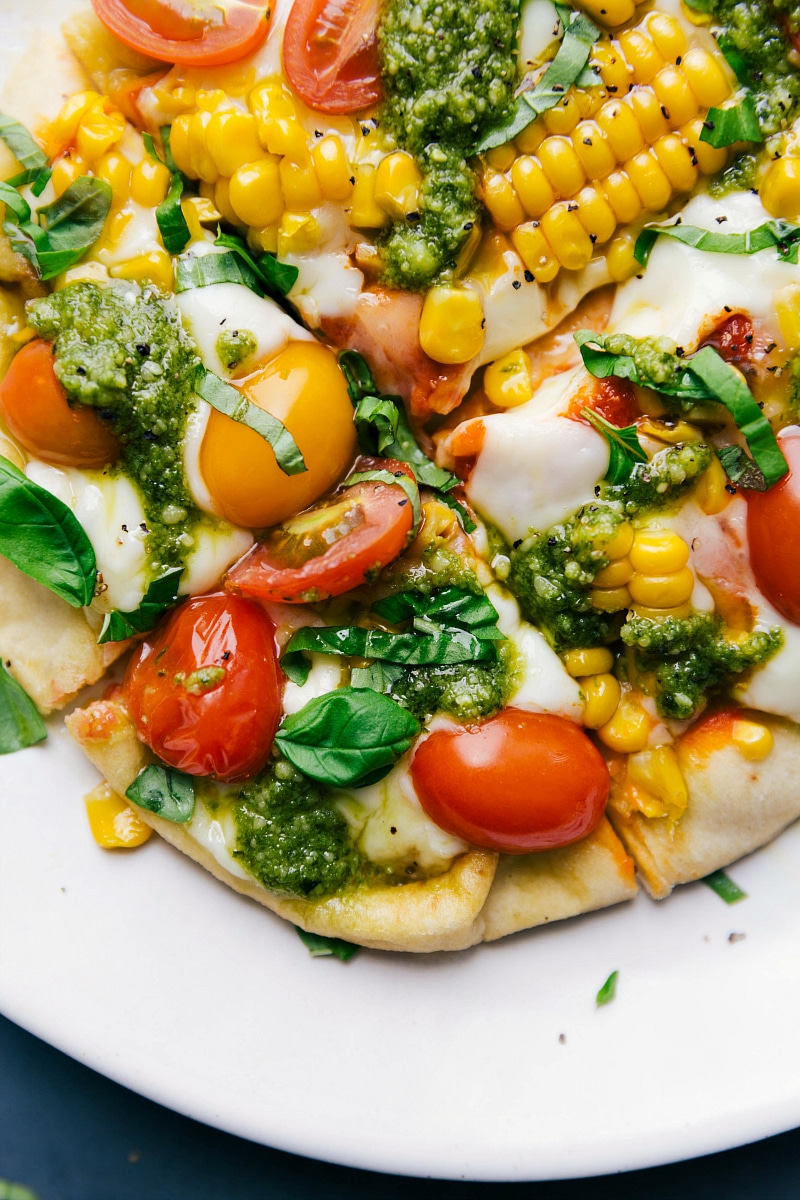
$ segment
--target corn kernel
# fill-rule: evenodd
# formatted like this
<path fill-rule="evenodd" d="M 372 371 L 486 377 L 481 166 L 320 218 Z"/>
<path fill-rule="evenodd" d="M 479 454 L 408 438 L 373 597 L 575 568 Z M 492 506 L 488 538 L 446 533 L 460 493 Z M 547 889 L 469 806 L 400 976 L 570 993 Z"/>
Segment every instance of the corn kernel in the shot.
<path fill-rule="evenodd" d="M 725 73 L 718 58 L 702 47 L 693 47 L 682 56 L 681 67 L 697 100 L 702 108 L 708 108 L 719 105 L 731 94 L 731 88 Z"/>
<path fill-rule="evenodd" d="M 221 109 L 224 111 L 231 109 L 231 101 L 222 88 L 217 88 L 213 89 L 199 89 L 196 91 L 195 102 L 198 109 L 204 110 L 213 113 Z"/>
<path fill-rule="evenodd" d="M 85 91 L 73 94 L 65 103 L 56 118 L 49 126 L 47 132 L 47 142 L 61 150 L 74 142 L 80 122 L 87 113 L 94 108 L 103 111 L 103 98 L 95 91 Z"/>
<path fill-rule="evenodd" d="M 647 31 L 656 48 L 666 62 L 673 63 L 685 54 L 687 49 L 686 39 L 680 24 L 676 19 L 664 13 L 652 13 L 647 23 Z"/>
<path fill-rule="evenodd" d="M 622 234 L 613 240 L 606 253 L 606 261 L 610 279 L 615 282 L 622 282 L 631 277 L 641 270 L 641 266 L 634 257 L 635 239 L 628 234 Z"/>
<path fill-rule="evenodd" d="M 590 647 L 588 648 L 578 648 L 566 652 L 562 657 L 565 669 L 573 677 L 607 674 L 611 671 L 614 661 L 613 653 L 605 647 Z"/>
<path fill-rule="evenodd" d="M 296 119 L 298 115 L 297 106 L 291 94 L 283 85 L 280 79 L 274 78 L 260 83 L 251 91 L 248 100 L 248 106 L 250 110 L 257 118 L 261 116 L 268 117 L 290 119 Z"/>
<path fill-rule="evenodd" d="M 322 204 L 323 198 L 316 173 L 310 160 L 306 165 L 297 164 L 286 155 L 279 163 L 279 172 L 284 201 L 288 209 L 295 211 L 307 211 Z"/>
<path fill-rule="evenodd" d="M 679 571 L 688 564 L 690 553 L 689 546 L 680 535 L 669 529 L 644 529 L 636 532 L 635 539 L 629 553 L 629 558 L 634 570 L 644 575 L 659 575 Z"/>
<path fill-rule="evenodd" d="M 637 84 L 648 84 L 665 63 L 651 39 L 647 37 L 639 29 L 632 29 L 620 33 L 618 40 L 623 53 L 633 72 L 633 81 Z"/>
<path fill-rule="evenodd" d="M 279 255 L 284 256 L 291 253 L 302 253 L 314 247 L 318 242 L 320 235 L 319 223 L 312 215 L 306 212 L 300 213 L 286 211 L 281 217 L 277 232 L 277 248 Z"/>
<path fill-rule="evenodd" d="M 352 225 L 364 228 L 381 228 L 390 223 L 390 218 L 387 212 L 376 203 L 375 198 L 376 168 L 369 164 L 359 164 L 355 169 L 355 186 L 353 191 L 350 217 Z"/>
<path fill-rule="evenodd" d="M 630 159 L 625 165 L 626 172 L 637 191 L 645 209 L 654 212 L 662 211 L 669 201 L 673 190 L 669 179 L 652 152 L 646 151 Z"/>
<path fill-rule="evenodd" d="M 220 177 L 214 186 L 214 205 L 221 214 L 224 220 L 231 224 L 240 224 L 240 221 L 230 202 L 230 180 Z"/>
<path fill-rule="evenodd" d="M 582 225 L 588 234 L 593 244 L 603 244 L 611 238 L 616 227 L 616 220 L 613 210 L 606 199 L 598 189 L 590 186 L 581 190 L 575 198 L 575 202 L 578 206 L 577 215 Z"/>
<path fill-rule="evenodd" d="M 686 567 L 680 570 L 662 575 L 647 575 L 635 574 L 628 585 L 632 600 L 636 603 L 655 608 L 665 608 L 680 605 L 690 599 L 694 586 L 694 577 L 690 568 Z"/>
<path fill-rule="evenodd" d="M 623 697 L 609 721 L 598 729 L 598 736 L 603 743 L 611 749 L 621 753 L 634 753 L 644 750 L 648 742 L 652 725 L 650 717 L 636 700 L 628 694 Z"/>
<path fill-rule="evenodd" d="M 157 207 L 163 200 L 167 193 L 170 184 L 171 174 L 165 165 L 156 161 L 148 156 L 140 161 L 133 169 L 131 176 L 130 193 L 133 200 L 144 207 Z"/>
<path fill-rule="evenodd" d="M 512 182 L 517 195 L 528 215 L 535 218 L 539 217 L 555 203 L 555 193 L 537 158 L 526 155 L 516 159 L 511 172 Z"/>
<path fill-rule="evenodd" d="M 269 253 L 278 254 L 278 235 L 279 225 L 275 223 L 258 229 L 250 228 L 247 233 L 247 242 L 251 249 L 259 253 Z"/>
<path fill-rule="evenodd" d="M 788 351 L 793 352 L 800 348 L 800 286 L 796 283 L 791 283 L 780 288 L 774 295 L 773 304 L 777 315 L 783 343 Z"/>
<path fill-rule="evenodd" d="M 161 249 L 149 253 L 137 256 L 109 268 L 110 277 L 134 280 L 143 283 L 152 283 L 166 292 L 172 291 L 174 282 L 171 256 Z"/>
<path fill-rule="evenodd" d="M 683 620 L 689 617 L 692 611 L 690 603 L 686 602 L 682 604 L 663 608 L 658 608 L 640 604 L 633 604 L 633 611 L 639 618 L 651 620 L 662 620 L 668 618 L 672 618 L 676 620 Z"/>
<path fill-rule="evenodd" d="M 503 172 L 509 169 L 512 165 L 516 157 L 516 151 L 513 143 L 508 143 L 491 149 L 484 155 L 487 165 L 496 171 Z"/>
<path fill-rule="evenodd" d="M 208 149 L 207 138 L 207 131 L 212 119 L 211 113 L 204 111 L 198 111 L 190 118 L 188 133 L 191 163 L 193 176 L 212 183 L 216 181 L 219 173 Z"/>
<path fill-rule="evenodd" d="M 126 122 L 121 113 L 114 112 L 107 114 L 101 110 L 91 109 L 82 118 L 77 130 L 75 144 L 78 153 L 90 164 L 95 162 L 106 154 L 120 139 L 125 130 Z"/>
<path fill-rule="evenodd" d="M 547 135 L 547 131 L 543 121 L 539 118 L 530 124 L 516 137 L 514 145 L 521 154 L 528 155 L 535 154 L 544 139 Z"/>
<path fill-rule="evenodd" d="M 652 148 L 672 187 L 678 191 L 691 191 L 696 184 L 698 172 L 693 156 L 684 140 L 676 134 L 668 134 L 657 141 Z"/>
<path fill-rule="evenodd" d="M 545 139 L 539 148 L 538 158 L 557 198 L 567 199 L 573 196 L 586 182 L 586 176 L 571 140 L 565 137 L 556 136 Z"/>
<path fill-rule="evenodd" d="M 607 138 L 595 120 L 581 121 L 574 131 L 572 141 L 576 153 L 587 178 L 591 180 L 603 179 L 615 169 L 616 158 Z"/>
<path fill-rule="evenodd" d="M 419 339 L 422 350 L 437 362 L 452 364 L 468 362 L 480 352 L 484 341 L 484 320 L 483 309 L 479 293 L 473 289 L 436 286 L 426 295 L 420 320 Z"/>
<path fill-rule="evenodd" d="M 177 117 L 172 123 L 170 135 L 170 148 L 175 164 L 182 173 L 192 178 L 196 178 L 192 163 L 189 132 L 192 118 L 187 113 Z"/>
<path fill-rule="evenodd" d="M 595 578 L 594 583 L 596 587 L 613 588 L 623 587 L 628 584 L 634 573 L 629 559 L 622 558 L 611 562 L 607 567 L 602 569 Z"/>
<path fill-rule="evenodd" d="M 533 395 L 531 363 L 529 356 L 522 348 L 509 353 L 498 359 L 487 368 L 484 377 L 484 389 L 489 400 L 498 407 L 505 408 L 515 407 L 530 400 Z"/>
<path fill-rule="evenodd" d="M 611 100 L 602 106 L 597 115 L 597 122 L 604 133 L 617 160 L 622 162 L 640 152 L 645 147 L 642 133 L 631 106 L 621 100 Z"/>
<path fill-rule="evenodd" d="M 317 142 L 312 151 L 312 158 L 322 193 L 326 200 L 343 200 L 349 197 L 353 187 L 351 170 L 340 138 L 335 135 L 328 135 Z"/>
<path fill-rule="evenodd" d="M 546 128 L 550 134 L 557 135 L 570 134 L 580 119 L 580 110 L 574 95 L 569 94 L 555 106 L 544 114 L 543 119 Z"/>
<path fill-rule="evenodd" d="M 601 189 L 612 208 L 619 224 L 628 224 L 636 220 L 642 214 L 642 204 L 637 191 L 627 174 L 623 171 L 615 171 L 601 182 Z"/>
<path fill-rule="evenodd" d="M 263 155 L 255 118 L 250 114 L 238 111 L 222 111 L 213 114 L 207 128 L 207 144 L 209 153 L 219 174 L 226 177 L 231 177 L 239 167 L 257 160 Z"/>
<path fill-rule="evenodd" d="M 584 700 L 583 724 L 590 729 L 599 729 L 610 721 L 618 707 L 621 693 L 620 684 L 614 676 L 608 673 L 601 673 L 578 679 L 583 692 Z"/>
<path fill-rule="evenodd" d="M 541 219 L 540 225 L 544 234 L 562 266 L 570 270 L 577 270 L 586 265 L 592 255 L 592 244 L 591 239 L 578 218 L 574 205 L 561 202 L 553 206 Z"/>
<path fill-rule="evenodd" d="M 633 79 L 633 74 L 618 46 L 610 41 L 600 40 L 594 44 L 590 66 L 598 70 L 605 86 L 612 95 L 622 96 L 626 94 Z"/>
<path fill-rule="evenodd" d="M 75 153 L 58 159 L 54 165 L 51 176 L 51 181 L 55 195 L 58 197 L 77 179 L 86 173 L 87 168 L 83 159 Z"/>
<path fill-rule="evenodd" d="M 700 140 L 704 125 L 703 120 L 699 117 L 683 125 L 680 130 L 682 136 L 686 138 L 689 149 L 697 163 L 699 170 L 705 175 L 715 174 L 724 168 L 728 160 L 728 148 L 715 148 Z"/>
<path fill-rule="evenodd" d="M 654 812 L 648 815 L 668 817 L 675 821 L 685 811 L 689 798 L 687 786 L 681 770 L 675 750 L 670 745 L 663 745 L 650 749 L 645 749 L 631 754 L 627 764 L 627 779 L 637 787 L 643 788 L 658 800 L 662 808 L 661 812 Z"/>
<path fill-rule="evenodd" d="M 261 226 L 278 221 L 285 208 L 281 186 L 281 179 L 278 163 L 273 159 L 262 158 L 256 162 L 240 167 L 230 179 L 229 202 L 240 223 L 247 225 Z"/>
<path fill-rule="evenodd" d="M 670 127 L 661 104 L 651 87 L 637 87 L 631 93 L 628 99 L 640 128 L 646 144 L 651 145 L 659 138 L 670 132 Z"/>
<path fill-rule="evenodd" d="M 746 719 L 736 719 L 733 724 L 732 731 L 732 739 L 734 744 L 743 757 L 750 761 L 760 761 L 767 757 L 774 747 L 774 737 L 770 729 L 765 725 Z"/>
<path fill-rule="evenodd" d="M 491 174 L 484 177 L 483 184 L 483 198 L 497 226 L 504 231 L 509 231 L 525 220 L 525 213 L 518 197 L 510 181 L 503 174 Z"/>
<path fill-rule="evenodd" d="M 668 118 L 673 126 L 679 126 L 694 118 L 698 111 L 698 103 L 682 71 L 677 66 L 666 66 L 656 76 L 653 81 L 653 88 L 661 104 L 666 108 Z"/>
<path fill-rule="evenodd" d="M 86 795 L 84 799 L 91 832 L 97 844 L 106 849 L 119 848 L 133 848 L 141 845 L 149 839 L 153 831 L 141 818 L 136 810 L 109 788 L 107 784 L 101 784 Z"/>
<path fill-rule="evenodd" d="M 592 589 L 591 600 L 593 607 L 604 612 L 617 612 L 627 608 L 631 602 L 631 598 L 628 588 L 624 586 L 609 588 L 596 587 Z"/>
<path fill-rule="evenodd" d="M 629 522 L 623 522 L 617 528 L 611 539 L 601 547 L 603 554 L 612 560 L 624 559 L 628 556 L 634 541 L 634 528 Z"/>
<path fill-rule="evenodd" d="M 129 197 L 132 171 L 131 164 L 129 160 L 116 151 L 111 151 L 99 160 L 94 169 L 95 176 L 107 182 L 112 189 L 114 201 L 118 203 L 124 201 Z"/>
<path fill-rule="evenodd" d="M 534 276 L 538 283 L 549 283 L 559 272 L 560 264 L 537 222 L 527 222 L 517 227 L 511 234 L 512 243 L 526 266 Z"/>
<path fill-rule="evenodd" d="M 761 201 L 766 209 L 772 216 L 789 220 L 794 222 L 800 218 L 800 158 L 785 156 L 770 164 L 760 188 Z"/>
<path fill-rule="evenodd" d="M 598 21 L 608 26 L 614 27 L 629 22 L 635 11 L 635 0 L 588 0 L 584 0 L 582 6 L 588 14 Z"/>

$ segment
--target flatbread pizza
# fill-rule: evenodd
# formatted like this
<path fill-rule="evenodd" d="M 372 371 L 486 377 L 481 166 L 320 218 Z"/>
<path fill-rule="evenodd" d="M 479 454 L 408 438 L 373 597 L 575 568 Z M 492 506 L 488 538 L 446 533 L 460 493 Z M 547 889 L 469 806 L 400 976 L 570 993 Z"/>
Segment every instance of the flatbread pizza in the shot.
<path fill-rule="evenodd" d="M 800 470 L 796 356 L 800 348 L 800 159 L 794 123 L 800 96 L 793 23 L 768 4 L 746 17 L 726 0 L 690 7 L 474 1 L 474 21 L 441 4 L 345 1 L 334 24 L 310 1 L 214 6 L 97 0 L 68 19 L 36 90 L 13 79 L 0 114 L 3 232 L 0 259 L 0 751 L 20 750 L 43 739 L 45 715 L 78 697 L 65 725 L 104 779 L 86 803 L 91 831 L 105 848 L 140 845 L 153 830 L 220 880 L 308 932 L 384 950 L 452 951 L 627 900 L 641 883 L 655 899 L 736 862 L 800 817 L 800 578 L 795 567 Z M 80 699 L 120 661 L 101 699 Z"/>

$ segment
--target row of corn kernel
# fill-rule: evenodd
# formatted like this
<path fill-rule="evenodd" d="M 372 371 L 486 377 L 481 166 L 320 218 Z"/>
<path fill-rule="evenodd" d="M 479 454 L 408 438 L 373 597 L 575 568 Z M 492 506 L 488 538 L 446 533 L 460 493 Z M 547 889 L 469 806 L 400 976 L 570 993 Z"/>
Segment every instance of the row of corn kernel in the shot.
<path fill-rule="evenodd" d="M 572 650 L 563 655 L 565 670 L 576 679 L 583 693 L 584 705 L 583 724 L 596 732 L 601 741 L 611 749 L 621 753 L 630 753 L 645 750 L 654 723 L 631 690 L 623 691 L 617 678 L 612 674 L 613 654 L 607 647 L 592 647 Z"/>
<path fill-rule="evenodd" d="M 666 529 L 644 529 L 633 532 L 629 525 L 630 541 L 622 554 L 618 551 L 625 543 L 616 541 L 612 548 L 615 552 L 605 551 L 612 560 L 595 578 L 592 599 L 593 605 L 601 611 L 613 612 L 632 607 L 639 616 L 658 618 L 669 616 L 684 617 L 690 613 L 689 601 L 694 587 L 694 575 L 687 565 L 690 553 L 687 543 L 676 532 Z"/>

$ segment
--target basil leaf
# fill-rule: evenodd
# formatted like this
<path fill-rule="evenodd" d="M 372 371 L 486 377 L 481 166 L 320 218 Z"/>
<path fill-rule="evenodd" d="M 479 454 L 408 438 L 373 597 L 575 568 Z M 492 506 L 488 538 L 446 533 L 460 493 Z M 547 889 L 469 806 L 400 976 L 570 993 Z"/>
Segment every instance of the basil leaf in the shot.
<path fill-rule="evenodd" d="M 634 257 L 644 267 L 647 263 L 653 246 L 659 236 L 667 236 L 705 252 L 748 255 L 773 247 L 777 248 L 779 260 L 797 264 L 800 247 L 800 227 L 781 220 L 765 223 L 750 231 L 726 234 L 682 224 L 645 226 L 638 237 L 634 249 Z"/>
<path fill-rule="evenodd" d="M 31 191 L 33 195 L 38 197 L 43 191 L 51 177 L 52 171 L 50 167 L 45 167 L 39 170 L 27 169 L 4 182 L 9 186 L 15 188 L 31 184 Z"/>
<path fill-rule="evenodd" d="M 4 665 L 0 662 L 0 754 L 7 754 L 26 748 L 42 741 L 47 737 L 47 731 L 38 709 L 19 683 L 9 674 Z"/>
<path fill-rule="evenodd" d="M 397 664 L 377 660 L 363 668 L 352 668 L 351 673 L 351 685 L 356 688 L 368 688 L 378 692 L 387 692 L 392 684 L 403 675 L 403 667 Z"/>
<path fill-rule="evenodd" d="M 200 371 L 195 386 L 197 393 L 214 408 L 256 432 L 273 447 L 278 467 L 287 475 L 303 473 L 307 469 L 302 455 L 292 435 L 278 419 L 251 402 L 239 391 L 208 371 Z"/>
<path fill-rule="evenodd" d="M 648 458 L 639 441 L 637 427 L 633 425 L 621 428 L 615 427 L 599 414 L 588 408 L 584 408 L 581 415 L 600 433 L 606 438 L 610 449 L 609 467 L 604 478 L 609 484 L 614 485 L 626 482 L 631 477 L 636 463 L 646 463 Z"/>
<path fill-rule="evenodd" d="M 23 223 L 29 221 L 31 214 L 30 206 L 10 182 L 0 182 L 0 200 L 15 219 L 15 223 Z M 6 223 L 11 223 L 7 212 Z"/>
<path fill-rule="evenodd" d="M 45 489 L 32 482 L 9 461 L 0 455 L 0 553 L 23 572 L 55 593 L 75 608 L 90 604 L 94 594 L 97 568 L 94 550 L 87 535 L 69 507 Z"/>
<path fill-rule="evenodd" d="M 275 738 L 281 753 L 300 771 L 316 781 L 338 787 L 363 786 L 382 778 L 391 768 L 396 760 L 408 751 L 421 729 L 419 722 L 406 710 L 389 698 L 370 690 L 344 687 L 310 701 L 297 713 L 285 719 Z"/>
<path fill-rule="evenodd" d="M 174 568 L 150 583 L 138 609 L 126 612 L 115 610 L 105 616 L 103 626 L 97 644 L 121 641 L 137 634 L 151 631 L 163 614 L 177 602 L 179 581 L 183 573 L 183 568 Z"/>
<path fill-rule="evenodd" d="M 708 144 L 715 148 L 723 148 L 742 141 L 760 143 L 764 141 L 752 97 L 748 94 L 736 105 L 723 109 L 713 107 L 707 112 L 700 137 L 700 141 Z"/>
<path fill-rule="evenodd" d="M 239 237 L 219 231 L 215 244 L 236 254 L 258 279 L 266 293 L 278 299 L 285 299 L 299 276 L 299 269 L 292 265 L 279 262 L 276 256 L 268 253 L 255 260 L 250 254 L 245 242 Z"/>
<path fill-rule="evenodd" d="M 301 651 L 284 653 L 280 660 L 281 667 L 289 680 L 301 687 L 306 683 L 312 666 Z"/>
<path fill-rule="evenodd" d="M 767 490 L 767 485 L 762 472 L 754 462 L 749 458 L 741 447 L 737 445 L 729 445 L 717 449 L 716 453 L 728 478 L 736 485 L 743 488 L 762 492 Z"/>
<path fill-rule="evenodd" d="M 37 173 L 48 166 L 48 158 L 28 130 L 21 124 L 7 115 L 0 114 L 0 137 L 5 143 L 23 168 Z"/>
<path fill-rule="evenodd" d="M 112 201 L 112 189 L 106 181 L 82 175 L 51 204 L 37 210 L 40 226 L 45 235 L 44 241 L 34 238 L 41 278 L 47 280 L 59 274 L 78 261 L 102 234 Z"/>
<path fill-rule="evenodd" d="M 164 161 L 169 170 L 174 174 L 180 173 L 171 151 L 171 127 L 168 123 L 160 127 L 160 132 L 164 154 Z"/>
<path fill-rule="evenodd" d="M 367 397 L 380 395 L 379 391 L 366 360 L 358 352 L 351 350 L 344 350 L 339 353 L 339 363 L 345 378 L 351 400 L 354 406 Z"/>
<path fill-rule="evenodd" d="M 746 59 L 733 40 L 728 34 L 722 33 L 717 39 L 717 44 L 724 57 L 736 75 L 738 81 L 743 84 L 748 84 L 752 78 Z"/>
<path fill-rule="evenodd" d="M 398 427 L 399 413 L 398 406 L 393 399 L 371 395 L 367 395 L 357 403 L 354 414 L 354 422 L 357 431 L 360 447 L 364 453 L 376 453 L 381 456 L 386 454 L 387 450 L 395 441 Z"/>
<path fill-rule="evenodd" d="M 335 957 L 341 961 L 346 962 L 353 958 L 362 947 L 337 938 L 333 938 L 304 931 L 300 927 L 294 926 L 297 934 L 309 950 L 312 957 Z"/>
<path fill-rule="evenodd" d="M 477 529 L 477 525 L 472 519 L 466 507 L 451 495 L 438 489 L 434 489 L 434 495 L 437 500 L 455 512 L 458 517 L 460 522 L 466 533 L 472 533 Z"/>
<path fill-rule="evenodd" d="M 597 993 L 595 1003 L 598 1008 L 607 1004 L 613 1001 L 616 995 L 616 990 L 619 973 L 618 971 L 613 971 L 606 980 Z"/>
<path fill-rule="evenodd" d="M 703 878 L 702 882 L 712 889 L 716 894 L 728 904 L 733 904 L 747 898 L 747 894 L 730 878 L 724 870 L 720 869 Z"/>
<path fill-rule="evenodd" d="M 164 247 L 169 254 L 173 255 L 181 253 L 192 237 L 180 203 L 184 188 L 184 179 L 179 173 L 174 173 L 172 177 L 168 194 L 156 209 L 156 219 Z"/>
<path fill-rule="evenodd" d="M 257 275 L 237 256 L 229 251 L 221 254 L 190 255 L 177 260 L 176 269 L 176 293 L 223 283 L 234 283 L 247 287 L 261 297 L 265 294 Z"/>
<path fill-rule="evenodd" d="M 397 664 L 421 666 L 443 665 L 496 660 L 497 652 L 492 639 L 485 639 L 468 630 L 453 628 L 444 629 L 432 624 L 430 632 L 412 632 L 396 634 L 381 630 L 352 626 L 303 627 L 295 632 L 286 647 L 286 653 L 290 654 L 299 651 L 383 660 Z"/>
<path fill-rule="evenodd" d="M 172 768 L 153 764 L 145 767 L 126 791 L 125 796 L 138 806 L 154 813 L 169 821 L 176 823 L 185 823 L 191 820 L 195 806 L 194 782 L 191 776 L 182 773 Z"/>
<path fill-rule="evenodd" d="M 153 137 L 149 132 L 145 131 L 142 134 L 143 143 L 148 154 L 157 162 L 163 165 L 166 165 L 164 160 L 157 150 Z"/>
<path fill-rule="evenodd" d="M 500 126 L 489 131 L 476 146 L 474 152 L 479 153 L 505 144 L 520 134 L 532 121 L 562 101 L 569 87 L 583 77 L 593 47 L 601 32 L 585 15 L 562 6 L 559 16 L 564 27 L 564 34 L 556 56 L 534 88 L 519 95 L 511 117 Z M 594 76 L 595 83 L 600 81 Z"/>
<path fill-rule="evenodd" d="M 397 502 L 402 506 L 408 501 L 412 506 L 412 525 L 407 538 L 407 544 L 411 544 L 419 529 L 422 518 L 421 506 L 418 487 L 416 482 L 403 472 L 394 473 L 387 470 L 379 469 L 356 473 L 346 478 L 342 483 L 341 487 L 349 487 L 362 482 L 376 481 L 399 487 L 406 493 L 407 501 Z"/>
<path fill-rule="evenodd" d="M 371 610 L 392 624 L 398 624 L 421 617 L 437 622 L 448 628 L 459 627 L 473 632 L 491 640 L 504 640 L 504 635 L 497 629 L 498 613 L 485 594 L 477 595 L 454 586 L 447 586 L 430 597 L 418 592 L 400 592 L 376 602 Z M 492 633 L 478 632 L 489 629 Z"/>

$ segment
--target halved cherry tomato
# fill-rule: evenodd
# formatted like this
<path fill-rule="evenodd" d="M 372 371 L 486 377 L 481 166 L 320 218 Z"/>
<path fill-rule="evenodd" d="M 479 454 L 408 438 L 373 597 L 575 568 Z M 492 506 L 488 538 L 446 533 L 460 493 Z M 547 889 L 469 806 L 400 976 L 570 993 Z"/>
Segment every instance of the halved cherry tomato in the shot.
<path fill-rule="evenodd" d="M 758 587 L 780 614 L 795 623 L 800 624 L 800 426 L 791 426 L 779 435 L 780 447 L 790 467 L 790 472 L 764 492 L 744 490 L 748 505 L 748 535 L 751 563 Z"/>
<path fill-rule="evenodd" d="M 283 48 L 283 63 L 285 72 L 294 89 L 311 108 L 330 114 L 346 114 L 366 108 L 380 100 L 382 96 L 376 34 L 380 0 L 294 0 L 285 28 Z"/>
<path fill-rule="evenodd" d="M 522 854 L 566 845 L 579 840 L 596 828 L 603 816 L 609 792 L 609 771 L 601 755 L 580 727 L 562 717 L 510 708 L 480 725 L 451 730 L 437 730 L 420 743 L 411 764 L 412 780 L 423 808 L 438 826 L 474 845 L 511 854 Z"/>
<path fill-rule="evenodd" d="M 89 468 L 100 468 L 119 457 L 117 438 L 95 409 L 80 404 L 70 405 L 66 392 L 54 373 L 53 347 L 45 341 L 36 340 L 27 344 L 16 354 L 0 386 L 0 412 L 10 431 L 26 450 L 50 463 L 66 466 Z"/>
<path fill-rule="evenodd" d="M 597 413 L 611 424 L 619 428 L 623 428 L 632 424 L 642 415 L 641 407 L 636 397 L 635 389 L 630 381 L 613 377 L 589 380 L 586 384 L 570 402 L 566 415 L 569 419 L 589 424 L 581 414 L 582 408 L 587 408 Z"/>
<path fill-rule="evenodd" d="M 728 363 L 749 363 L 753 360 L 754 342 L 753 324 L 750 317 L 742 313 L 733 313 L 720 321 L 710 334 L 703 339 L 700 347 L 711 346 Z"/>
<path fill-rule="evenodd" d="M 210 66 L 224 64 L 245 56 L 257 48 L 266 37 L 270 19 L 270 4 L 237 0 L 223 0 L 215 3 L 210 0 L 91 0 L 99 19 L 126 45 L 148 56 L 171 63 Z"/>
<path fill-rule="evenodd" d="M 346 592 L 362 584 L 399 556 L 406 544 L 413 525 L 412 505 L 402 487 L 375 480 L 358 483 L 340 490 L 325 502 L 285 523 L 271 532 L 266 541 L 256 546 L 229 574 L 225 586 L 260 598 L 291 603 L 313 602 Z M 410 468 L 395 460 L 362 458 L 356 462 L 356 471 L 380 470 L 413 478 Z"/>
<path fill-rule="evenodd" d="M 241 780 L 258 772 L 267 763 L 281 714 L 279 673 L 272 622 L 258 605 L 227 593 L 195 598 L 181 605 L 138 646 L 126 670 L 123 691 L 139 736 L 166 763 L 190 775 L 209 775 L 223 781 Z"/>

